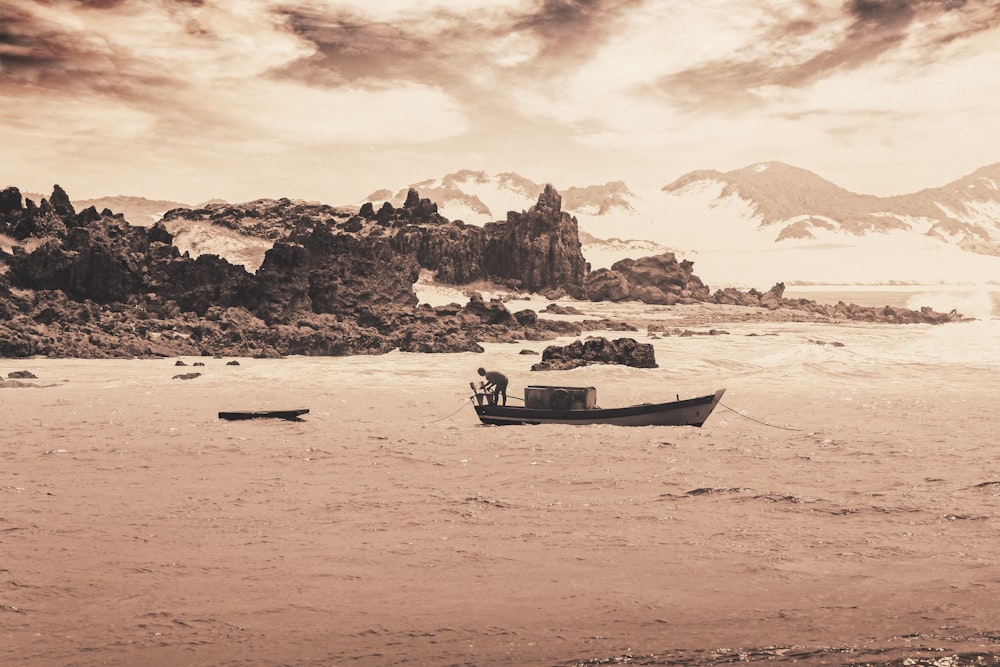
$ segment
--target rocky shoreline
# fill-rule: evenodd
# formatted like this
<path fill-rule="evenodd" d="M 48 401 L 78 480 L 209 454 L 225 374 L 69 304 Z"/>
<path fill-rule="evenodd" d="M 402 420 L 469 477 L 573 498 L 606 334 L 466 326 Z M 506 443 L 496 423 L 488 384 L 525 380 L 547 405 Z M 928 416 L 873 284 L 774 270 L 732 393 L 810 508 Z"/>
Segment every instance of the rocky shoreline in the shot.
<path fill-rule="evenodd" d="M 561 196 L 548 186 L 534 207 L 479 228 L 441 217 L 435 204 L 411 190 L 403 207 L 365 205 L 355 211 L 282 199 L 170 211 L 153 227 L 135 226 L 110 210 L 75 210 L 67 194 L 57 185 L 51 197 L 36 204 L 13 187 L 0 191 L 0 233 L 5 240 L 0 256 L 0 357 L 132 358 L 186 356 L 378 355 L 393 350 L 428 353 L 482 351 L 481 342 L 538 341 L 602 330 L 638 330 L 636 323 L 601 320 L 570 322 L 547 318 L 528 308 L 511 312 L 500 298 L 487 300 L 471 290 L 467 303 L 433 307 L 419 303 L 413 287 L 422 271 L 430 271 L 439 283 L 458 287 L 486 282 L 511 290 L 586 301 L 635 301 L 663 305 L 714 304 L 777 319 L 939 324 L 963 319 L 959 313 L 825 304 L 783 297 L 783 283 L 767 291 L 711 290 L 693 272 L 693 262 L 677 260 L 672 253 L 621 262 L 592 272 L 581 253 L 577 220 L 561 210 Z M 274 243 L 254 273 L 217 255 L 181 253 L 165 224 L 181 220 L 207 222 L 250 237 L 267 239 Z"/>

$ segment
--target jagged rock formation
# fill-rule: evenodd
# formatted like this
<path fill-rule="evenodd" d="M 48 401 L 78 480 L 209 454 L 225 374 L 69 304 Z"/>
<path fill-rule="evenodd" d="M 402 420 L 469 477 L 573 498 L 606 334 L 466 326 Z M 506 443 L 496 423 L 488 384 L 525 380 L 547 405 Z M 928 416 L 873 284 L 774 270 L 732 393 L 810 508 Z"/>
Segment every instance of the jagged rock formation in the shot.
<path fill-rule="evenodd" d="M 485 249 L 490 272 L 505 282 L 517 283 L 519 287 L 536 292 L 560 288 L 579 295 L 579 288 L 590 268 L 583 258 L 576 220 L 561 210 L 561 198 L 551 186 L 547 184 L 534 208 L 522 213 L 509 212 L 506 223 L 488 223 L 483 229 L 486 236 Z"/>
<path fill-rule="evenodd" d="M 151 227 L 134 226 L 107 209 L 99 213 L 93 206 L 76 213 L 68 195 L 56 185 L 52 197 L 36 204 L 13 187 L 0 192 L 0 234 L 12 240 L 10 252 L 0 252 L 0 351 L 1 356 L 117 357 L 221 354 L 239 356 L 379 354 L 393 349 L 418 352 L 481 351 L 480 341 L 544 340 L 587 330 L 635 328 L 623 323 L 600 321 L 569 323 L 540 318 L 530 309 L 511 314 L 501 302 L 472 297 L 467 304 L 439 307 L 419 306 L 412 287 L 422 269 L 436 270 L 439 280 L 459 284 L 484 280 L 555 296 L 670 303 L 709 302 L 808 309 L 807 304 L 782 299 L 783 284 L 764 294 L 723 289 L 712 296 L 687 262 L 678 262 L 672 254 L 622 262 L 591 275 L 580 251 L 576 220 L 561 210 L 560 196 L 548 186 L 534 207 L 480 228 L 442 218 L 434 203 L 411 190 L 401 208 L 368 204 L 356 212 L 288 200 L 262 200 L 247 205 L 211 204 L 199 210 L 175 210 Z M 234 231 L 274 239 L 259 269 L 252 273 L 216 255 L 180 253 L 165 223 L 185 216 L 226 226 Z M 878 321 L 951 321 L 957 314 L 834 306 L 827 316 Z"/>
<path fill-rule="evenodd" d="M 376 212 L 371 204 L 363 205 L 358 217 L 392 228 L 391 243 L 395 250 L 413 255 L 421 267 L 433 271 L 438 282 L 460 285 L 480 281 L 488 281 L 513 288 L 537 292 L 560 291 L 580 295 L 579 287 L 589 268 L 583 257 L 575 219 L 561 211 L 561 198 L 551 186 L 546 186 L 534 207 L 521 213 L 509 212 L 505 222 L 495 222 L 477 227 L 449 221 L 439 215 L 435 204 L 411 189 L 402 208 L 396 209 L 388 201 Z"/>
<path fill-rule="evenodd" d="M 639 259 L 625 259 L 615 263 L 610 269 L 599 269 L 589 274 L 584 282 L 584 290 L 588 299 L 592 301 L 616 301 L 634 300 L 646 303 L 669 305 L 707 301 L 709 296 L 709 290 L 693 272 L 693 262 L 687 261 L 678 262 L 673 252 Z"/>
<path fill-rule="evenodd" d="M 196 210 L 178 209 L 167 212 L 162 220 L 166 226 L 177 225 L 181 220 L 207 222 L 247 235 L 276 240 L 285 238 L 300 239 L 322 224 L 328 226 L 332 232 L 349 235 L 373 246 L 371 254 L 391 252 L 412 256 L 420 267 L 434 272 L 437 282 L 459 285 L 487 281 L 512 288 L 543 292 L 558 291 L 577 293 L 588 268 L 582 254 L 576 220 L 562 211 L 560 196 L 548 185 L 539 196 L 538 203 L 527 211 L 509 213 L 506 221 L 496 222 L 480 227 L 450 221 L 439 214 L 437 204 L 410 189 L 403 204 L 397 207 L 386 201 L 376 208 L 372 202 L 365 203 L 355 215 L 335 207 L 287 200 L 259 200 L 240 205 L 214 204 Z"/>
<path fill-rule="evenodd" d="M 454 231 L 462 229 L 437 215 L 434 204 L 413 194 L 401 211 L 388 206 L 352 217 L 324 207 L 317 217 L 315 208 L 282 199 L 275 206 L 300 208 L 287 233 L 268 251 L 261 267 L 253 274 L 211 253 L 194 258 L 180 253 L 162 221 L 150 228 L 129 225 L 121 216 L 89 208 L 76 214 L 65 192 L 56 185 L 52 198 L 36 205 L 13 187 L 0 193 L 0 233 L 15 239 L 11 252 L 0 255 L 8 270 L 0 278 L 0 356 L 154 356 L 204 354 L 272 356 L 287 354 L 341 355 L 384 352 L 397 348 L 407 351 L 480 351 L 479 341 L 537 340 L 580 333 L 582 324 L 540 320 L 531 310 L 510 314 L 502 304 L 473 297 L 465 307 L 418 308 L 412 288 L 421 268 L 419 257 L 456 258 L 455 247 L 494 248 L 523 239 L 542 244 L 553 257 L 552 245 L 543 239 L 554 208 L 550 200 L 541 212 L 529 212 L 520 228 L 498 225 L 495 238 L 480 231 L 469 240 Z M 263 220 L 224 203 L 214 209 L 195 212 L 253 232 L 279 236 L 273 217 Z M 527 268 L 530 280 L 564 280 L 559 271 L 579 270 L 572 260 L 556 264 L 556 271 L 538 277 L 541 261 L 511 249 L 502 256 Z"/>
<path fill-rule="evenodd" d="M 611 341 L 603 337 L 591 337 L 584 341 L 577 340 L 565 346 L 549 345 L 543 352 L 541 361 L 532 366 L 532 371 L 553 370 L 567 370 L 593 364 L 617 364 L 640 368 L 657 368 L 652 344 L 639 343 L 631 338 L 621 338 Z"/>

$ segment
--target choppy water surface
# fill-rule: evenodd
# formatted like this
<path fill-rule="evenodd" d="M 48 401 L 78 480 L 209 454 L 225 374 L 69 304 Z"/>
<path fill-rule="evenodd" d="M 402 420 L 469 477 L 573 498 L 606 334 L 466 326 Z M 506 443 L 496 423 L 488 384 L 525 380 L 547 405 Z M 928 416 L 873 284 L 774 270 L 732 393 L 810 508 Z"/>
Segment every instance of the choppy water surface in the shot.
<path fill-rule="evenodd" d="M 725 664 L 751 661 L 808 664 L 996 664 L 1000 641 L 1000 472 L 995 397 L 1000 395 L 1000 321 L 984 320 L 943 326 L 850 324 L 748 323 L 705 325 L 688 337 L 595 331 L 607 337 L 630 336 L 654 344 L 658 369 L 597 366 L 545 374 L 529 370 L 549 341 L 486 345 L 486 354 L 417 355 L 400 353 L 346 358 L 241 359 L 237 367 L 215 359 L 135 361 L 4 360 L 0 371 L 32 370 L 34 387 L 4 387 L 0 484 L 2 664 L 443 664 Z M 723 404 L 703 428 L 482 427 L 467 401 L 479 365 L 505 371 L 515 396 L 528 384 L 596 386 L 601 406 L 688 397 L 726 388 Z M 218 410 L 309 406 L 310 416 L 301 423 L 229 423 L 214 418 Z M 173 378 L 189 371 L 203 374 L 192 381 Z M 628 316 L 620 304 L 603 314 Z"/>

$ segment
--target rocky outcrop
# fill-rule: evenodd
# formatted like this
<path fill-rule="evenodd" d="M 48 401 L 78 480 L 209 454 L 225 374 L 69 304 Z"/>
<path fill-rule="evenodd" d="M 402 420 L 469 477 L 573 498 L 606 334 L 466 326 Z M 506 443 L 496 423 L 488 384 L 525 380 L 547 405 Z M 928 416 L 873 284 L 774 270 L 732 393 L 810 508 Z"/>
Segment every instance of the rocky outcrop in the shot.
<path fill-rule="evenodd" d="M 583 256 L 576 219 L 561 210 L 561 198 L 551 186 L 546 186 L 535 205 L 527 211 L 509 212 L 506 221 L 488 223 L 482 227 L 449 222 L 438 214 L 436 206 L 411 189 L 402 208 L 396 210 L 386 201 L 376 214 L 373 207 L 365 206 L 358 215 L 379 218 L 394 229 L 392 244 L 399 252 L 413 253 L 421 267 L 433 271 L 437 281 L 447 284 L 466 284 L 479 281 L 487 281 L 517 289 L 538 292 L 560 292 L 580 296 L 580 286 L 589 268 Z"/>
<path fill-rule="evenodd" d="M 657 368 L 653 346 L 648 343 L 639 343 L 633 338 L 619 338 L 615 340 L 600 337 L 574 341 L 568 345 L 549 345 L 542 353 L 542 360 L 530 368 L 534 371 L 563 371 L 593 364 L 619 364 L 636 368 Z"/>
<path fill-rule="evenodd" d="M 694 303 L 708 300 L 710 290 L 693 272 L 693 262 L 685 261 L 678 262 L 674 254 L 669 253 L 637 259 L 624 259 L 617 262 L 609 269 L 602 269 L 589 273 L 583 283 L 584 292 L 590 301 L 620 301 L 633 300 L 651 304 L 672 305 L 680 303 Z"/>
<path fill-rule="evenodd" d="M 175 302 L 158 300 L 125 304 L 99 304 L 91 300 L 75 301 L 61 292 L 0 289 L 0 357 L 45 357 L 112 358 L 188 356 L 230 356 L 257 357 L 290 355 L 333 356 L 386 353 L 394 349 L 410 352 L 482 352 L 481 342 L 513 342 L 579 335 L 585 330 L 618 328 L 616 323 L 600 321 L 581 323 L 560 322 L 509 314 L 499 300 L 486 301 L 477 296 L 464 306 L 455 304 L 433 308 L 425 305 L 366 323 L 343 316 L 302 312 L 293 319 L 268 323 L 245 308 L 212 306 L 202 317 L 191 311 L 181 311 Z"/>
<path fill-rule="evenodd" d="M 486 281 L 516 289 L 580 295 L 580 286 L 588 270 L 579 239 L 577 221 L 561 210 L 561 197 L 549 185 L 542 192 L 536 205 L 526 211 L 509 213 L 506 221 L 493 222 L 480 227 L 450 221 L 439 214 L 437 205 L 410 188 L 402 205 L 397 207 L 386 201 L 377 206 L 371 202 L 366 203 L 353 215 L 337 208 L 288 200 L 259 200 L 240 205 L 214 204 L 195 210 L 176 209 L 166 213 L 163 220 L 170 227 L 183 221 L 209 223 L 276 242 L 307 236 L 322 225 L 336 234 L 347 234 L 359 240 L 383 240 L 380 252 L 392 251 L 401 256 L 411 256 L 419 267 L 434 272 L 437 282 L 458 285 Z"/>
<path fill-rule="evenodd" d="M 774 310 L 796 310 L 833 321 L 848 320 L 902 324 L 920 323 L 937 324 L 964 320 L 959 312 L 941 313 L 926 307 L 917 310 L 889 307 L 871 307 L 839 302 L 833 305 L 821 304 L 805 299 L 784 299 L 785 283 L 778 283 L 763 293 L 755 289 L 744 291 L 733 288 L 720 289 L 713 293 L 693 272 L 693 263 L 688 261 L 678 262 L 672 252 L 639 259 L 628 259 L 615 263 L 611 269 L 602 269 L 589 273 L 584 283 L 584 292 L 590 301 L 637 301 L 649 304 L 662 305 L 708 303 Z"/>
<path fill-rule="evenodd" d="M 368 218 L 338 217 L 325 208 L 320 216 L 308 215 L 302 204 L 287 200 L 266 204 L 271 216 L 275 207 L 293 207 L 299 214 L 253 274 L 211 253 L 194 258 L 179 252 L 162 222 L 150 228 L 129 225 L 122 217 L 89 208 L 77 215 L 64 192 L 57 187 L 51 199 L 36 207 L 14 188 L 0 192 L 0 230 L 18 240 L 33 240 L 2 257 L 9 269 L 0 278 L 0 354 L 7 356 L 148 356 L 214 354 L 273 356 L 288 354 L 327 355 L 382 353 L 396 348 L 408 351 L 482 351 L 478 341 L 542 340 L 559 335 L 579 335 L 582 324 L 540 320 L 532 310 L 511 314 L 502 303 L 473 296 L 465 307 L 419 308 L 412 288 L 421 268 L 418 250 L 428 254 L 435 238 L 440 259 L 460 257 L 455 247 L 477 251 L 487 236 L 465 233 L 436 214 L 436 206 L 413 193 L 402 209 L 362 210 Z M 216 210 L 197 212 L 237 226 L 250 224 L 255 233 L 275 234 L 274 222 L 242 212 L 221 203 Z M 403 230 L 423 240 L 412 250 L 393 231 Z"/>
<path fill-rule="evenodd" d="M 745 292 L 730 288 L 716 291 L 707 301 L 718 304 L 757 308 L 765 308 L 772 311 L 800 311 L 830 321 L 860 321 L 896 324 L 939 324 L 966 320 L 961 314 L 954 310 L 948 313 L 937 312 L 927 306 L 916 310 L 887 306 L 875 307 L 850 304 L 840 301 L 836 304 L 820 304 L 814 301 L 805 299 L 787 299 L 783 297 L 785 287 L 784 283 L 778 283 L 764 293 L 751 289 Z"/>
<path fill-rule="evenodd" d="M 148 228 L 129 225 L 121 216 L 88 208 L 76 214 L 61 189 L 37 208 L 14 188 L 0 192 L 0 223 L 4 232 L 26 242 L 2 257 L 8 270 L 0 275 L 0 355 L 101 358 L 191 355 L 271 356 L 380 354 L 395 349 L 417 352 L 482 351 L 481 342 L 514 342 L 580 334 L 584 327 L 622 326 L 611 322 L 572 323 L 541 319 L 531 309 L 511 313 L 500 300 L 486 301 L 476 293 L 465 306 L 419 307 L 412 286 L 422 269 L 415 252 L 404 249 L 387 230 L 415 228 L 460 228 L 438 217 L 434 205 L 413 195 L 401 211 L 384 208 L 359 224 L 370 233 L 350 233 L 351 218 L 318 220 L 303 214 L 268 252 L 262 265 L 254 274 L 210 253 L 193 258 L 175 248 L 164 223 Z M 60 224 L 38 225 L 39 220 L 56 220 Z M 441 243 L 443 256 L 455 256 Z M 273 233 L 273 224 L 258 228 Z"/>
<path fill-rule="evenodd" d="M 578 335 L 585 330 L 636 330 L 630 324 L 605 321 L 567 322 L 539 318 L 531 309 L 511 313 L 501 301 L 472 296 L 465 305 L 418 306 L 412 286 L 424 268 L 457 283 L 484 280 L 556 295 L 586 296 L 595 300 L 634 300 L 664 304 L 706 301 L 771 308 L 826 309 L 828 318 L 880 321 L 951 321 L 959 315 L 899 309 L 865 309 L 855 306 L 825 306 L 784 299 L 780 283 L 766 293 L 721 290 L 712 295 L 692 271 L 691 262 L 678 262 L 672 254 L 619 262 L 611 270 L 588 273 L 580 251 L 576 220 L 562 212 L 558 193 L 546 187 L 535 207 L 479 229 L 440 217 L 435 204 L 411 191 L 402 207 L 364 205 L 358 213 L 288 200 L 262 200 L 252 205 L 211 204 L 189 215 L 274 240 L 259 269 L 252 273 L 216 255 L 180 253 L 164 222 L 148 227 L 131 226 L 122 216 L 89 207 L 77 213 L 59 186 L 37 205 L 13 187 L 0 192 L 0 232 L 16 241 L 10 253 L 0 252 L 6 271 L 0 271 L 0 356 L 132 357 L 190 355 L 266 356 L 376 354 L 395 349 L 416 352 L 482 351 L 481 342 L 512 342 Z M 186 214 L 175 211 L 167 216 L 173 221 Z"/>
<path fill-rule="evenodd" d="M 543 351 L 541 361 L 531 367 L 533 371 L 552 370 L 567 370 L 593 364 L 618 364 L 641 368 L 657 368 L 652 344 L 639 343 L 632 338 L 620 338 L 612 341 L 602 337 L 592 338 L 582 341 L 578 340 L 566 346 L 549 346 Z"/>
<path fill-rule="evenodd" d="M 536 205 L 526 212 L 509 212 L 506 223 L 488 223 L 483 227 L 486 237 L 484 258 L 489 274 L 499 281 L 533 292 L 544 292 L 554 289 L 563 289 L 575 296 L 583 296 L 579 288 L 590 269 L 582 254 L 576 219 L 561 210 L 561 196 L 548 184 L 540 195 Z"/>

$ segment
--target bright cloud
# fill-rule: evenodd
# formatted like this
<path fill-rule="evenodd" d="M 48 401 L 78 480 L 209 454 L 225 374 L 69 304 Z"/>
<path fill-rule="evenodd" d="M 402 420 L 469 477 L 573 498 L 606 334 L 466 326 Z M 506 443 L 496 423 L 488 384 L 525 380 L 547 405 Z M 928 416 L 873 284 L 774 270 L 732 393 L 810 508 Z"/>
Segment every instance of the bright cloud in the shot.
<path fill-rule="evenodd" d="M 443 91 L 431 87 L 402 82 L 395 86 L 375 90 L 353 89 L 322 89 L 287 81 L 260 81 L 251 86 L 223 86 L 205 93 L 205 99 L 214 105 L 240 106 L 240 112 L 232 115 L 228 133 L 240 127 L 251 136 L 259 135 L 300 144 L 369 143 L 387 143 L 402 142 L 427 143 L 461 134 L 466 128 L 467 122 L 460 108 Z"/>

